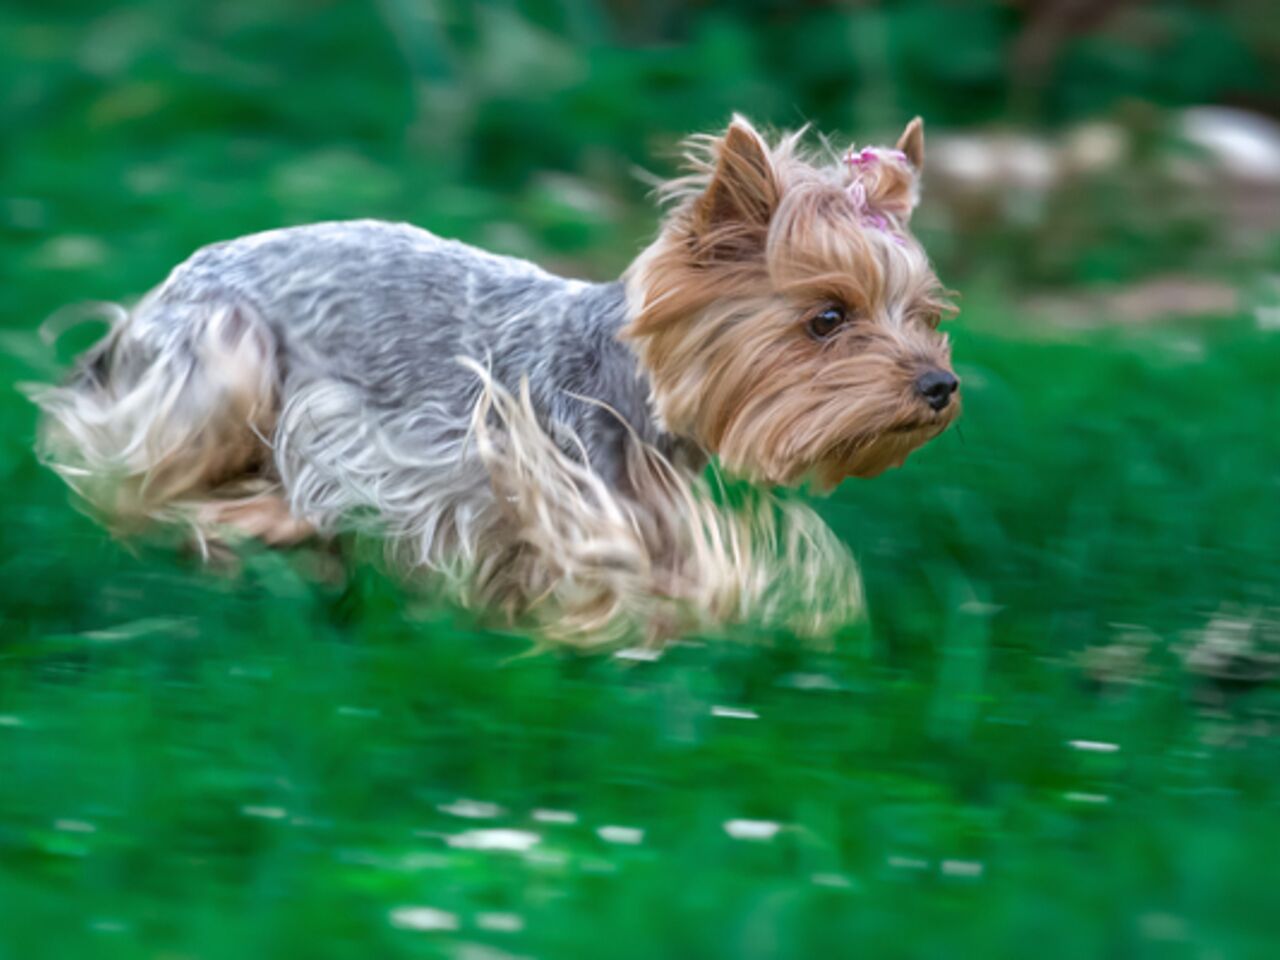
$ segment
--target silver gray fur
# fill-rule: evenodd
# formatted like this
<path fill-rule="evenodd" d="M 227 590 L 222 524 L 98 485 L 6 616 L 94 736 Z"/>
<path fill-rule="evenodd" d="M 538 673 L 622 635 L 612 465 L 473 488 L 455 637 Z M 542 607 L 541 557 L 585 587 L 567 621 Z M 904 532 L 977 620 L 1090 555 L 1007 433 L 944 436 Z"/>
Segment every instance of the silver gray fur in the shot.
<path fill-rule="evenodd" d="M 559 278 L 524 260 L 495 255 L 406 224 L 361 220 L 280 229 L 207 246 L 179 265 L 143 305 L 134 321 L 152 336 L 195 339 L 203 332 L 194 328 L 214 305 L 246 310 L 268 327 L 275 339 L 284 408 L 295 394 L 318 381 L 340 381 L 360 392 L 371 420 L 401 429 L 412 422 L 412 435 L 398 437 L 405 448 L 440 449 L 462 439 L 482 386 L 457 360 L 467 356 L 490 368 L 495 380 L 514 393 L 527 375 L 535 408 L 548 426 L 566 427 L 583 443 L 591 466 L 616 488 L 624 487 L 624 447 L 632 433 L 671 456 L 679 445 L 655 424 L 648 403 L 649 386 L 630 348 L 616 338 L 627 314 L 622 282 L 596 284 Z"/>

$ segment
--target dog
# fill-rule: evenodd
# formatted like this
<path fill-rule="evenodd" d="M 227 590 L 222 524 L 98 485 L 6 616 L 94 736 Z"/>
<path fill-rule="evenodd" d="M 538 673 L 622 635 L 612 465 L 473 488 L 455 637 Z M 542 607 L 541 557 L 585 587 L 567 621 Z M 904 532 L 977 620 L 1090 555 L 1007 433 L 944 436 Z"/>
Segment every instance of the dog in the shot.
<path fill-rule="evenodd" d="M 673 634 L 692 622 L 726 622 L 768 612 L 792 628 L 821 632 L 861 611 L 861 588 L 848 551 L 804 505 L 766 491 L 806 484 L 819 491 L 893 467 L 956 420 L 961 401 L 941 320 L 953 310 L 924 250 L 909 229 L 924 161 L 923 123 L 913 119 L 893 148 L 805 149 L 802 131 L 768 139 L 737 115 L 723 133 L 686 140 L 686 174 L 659 189 L 669 209 L 658 236 L 615 282 L 593 283 L 556 277 L 523 260 L 488 253 L 405 224 L 355 220 L 274 230 L 201 248 L 131 310 L 117 308 L 111 329 L 63 385 L 38 389 L 38 452 L 105 521 L 127 533 L 152 520 L 182 522 L 204 546 L 247 535 L 277 546 L 351 529 L 374 528 L 408 567 L 439 573 L 466 603 L 538 621 L 547 633 L 582 644 Z M 760 489 L 748 502 L 731 504 L 703 470 L 711 460 Z"/>

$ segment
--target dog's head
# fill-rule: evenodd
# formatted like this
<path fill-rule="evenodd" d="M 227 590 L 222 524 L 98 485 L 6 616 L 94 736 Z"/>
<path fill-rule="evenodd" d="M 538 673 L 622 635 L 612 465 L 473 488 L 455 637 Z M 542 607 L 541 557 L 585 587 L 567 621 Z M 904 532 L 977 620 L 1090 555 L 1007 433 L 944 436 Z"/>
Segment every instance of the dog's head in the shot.
<path fill-rule="evenodd" d="M 771 146 L 743 118 L 736 118 L 723 136 L 693 138 L 687 156 L 693 172 L 665 188 L 675 205 L 658 239 L 638 258 L 626 275 L 631 318 L 625 330 L 650 378 L 656 410 L 666 427 L 717 454 L 727 469 L 767 482 L 789 484 L 808 479 L 828 489 L 847 476 L 872 476 L 902 463 L 913 450 L 942 432 L 958 415 L 960 403 L 947 339 L 937 326 L 950 309 L 924 250 L 908 229 L 923 161 L 923 124 L 917 119 L 907 126 L 895 148 L 867 148 L 820 160 L 802 151 L 797 133 Z"/>

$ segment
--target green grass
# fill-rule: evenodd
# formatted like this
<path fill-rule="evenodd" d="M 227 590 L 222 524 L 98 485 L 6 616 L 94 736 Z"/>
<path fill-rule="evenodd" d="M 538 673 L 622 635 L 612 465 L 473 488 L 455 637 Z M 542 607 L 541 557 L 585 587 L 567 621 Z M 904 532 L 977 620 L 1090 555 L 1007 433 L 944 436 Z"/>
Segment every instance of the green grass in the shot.
<path fill-rule="evenodd" d="M 16 398 L 5 400 L 4 639 L 0 652 L 0 939 L 15 956 L 482 955 L 472 943 L 530 956 L 843 956 L 1023 955 L 1031 943 L 1045 956 L 1268 956 L 1280 931 L 1271 903 L 1280 779 L 1274 687 L 1229 695 L 1184 669 L 1176 652 L 1223 606 L 1273 615 L 1280 455 L 1269 388 L 1280 344 L 1227 320 L 1201 328 L 1055 343 L 956 329 L 968 406 L 962 437 L 949 434 L 894 475 L 845 486 L 821 508 L 862 557 L 874 620 L 864 639 L 833 654 L 714 636 L 649 664 L 551 654 L 525 657 L 526 640 L 489 634 L 357 562 L 347 583 L 329 585 L 308 566 L 310 555 L 249 551 L 240 575 L 220 578 L 156 548 L 129 554 L 68 508 L 64 493 L 26 454 L 31 417 Z M 537 833 L 542 841 L 528 853 L 457 849 L 444 837 L 495 826 Z M 429 905 L 459 918 L 457 932 L 401 931 L 389 913 L 406 905 Z M 741 817 L 783 824 L 771 842 L 731 839 L 722 824 Z M 501 806 L 494 820 L 468 821 L 438 809 L 462 797 Z M 1087 649 L 1137 650 L 1098 682 Z M 594 831 L 611 824 L 644 830 L 639 846 L 608 844 Z M 517 913 L 522 932 L 479 930 L 478 916 Z M 536 808 L 574 811 L 573 825 L 534 822 Z M 1116 744 L 1114 753 L 1072 749 L 1073 739 Z M 715 716 L 714 706 L 753 710 L 757 719 Z"/>
<path fill-rule="evenodd" d="M 1215 616 L 1240 619 L 1255 654 L 1277 649 L 1280 576 L 1280 337 L 1242 316 L 1070 334 L 1020 312 L 1012 288 L 947 275 L 967 295 L 952 334 L 967 407 L 961 425 L 882 479 L 849 483 L 817 506 L 862 561 L 871 622 L 829 654 L 750 626 L 676 647 L 655 663 L 541 652 L 381 573 L 374 544 L 356 544 L 341 575 L 317 552 L 245 550 L 239 573 L 219 576 L 157 543 L 113 543 L 32 459 L 33 411 L 9 384 L 53 377 L 94 332 L 79 328 L 49 349 L 33 333 L 41 319 L 68 301 L 137 296 L 198 244 L 280 224 L 335 216 L 388 215 L 595 277 L 615 273 L 654 224 L 626 165 L 757 97 L 784 123 L 794 102 L 840 121 L 881 101 L 838 109 L 856 74 L 769 44 L 723 11 L 697 20 L 679 47 L 616 47 L 586 4 L 556 6 L 571 23 L 544 35 L 510 12 L 437 36 L 402 3 L 317 5 L 306 19 L 285 0 L 213 5 L 142 3 L 99 14 L 74 3 L 0 12 L 0 117 L 17 148 L 0 157 L 0 958 L 505 957 L 1268 957 L 1276 954 L 1275 851 L 1280 848 L 1280 692 L 1204 676 L 1184 663 Z M 778 25 L 792 39 L 829 35 L 826 9 Z M 503 829 L 527 851 L 469 849 L 475 829 Z M 743 819 L 780 824 L 769 840 L 732 838 L 724 824 Z M 976 71 L 975 90 L 1001 61 L 992 51 L 938 67 Z M 427 916 L 405 908 L 445 910 L 457 930 L 404 929 Z M 459 798 L 492 805 L 487 820 L 460 817 Z M 643 831 L 635 845 L 600 837 L 608 825 Z M 995 12 L 965 42 L 1005 28 Z M 1141 236 L 1119 259 L 1148 263 Z M 545 809 L 574 813 L 572 824 L 535 819 Z"/>

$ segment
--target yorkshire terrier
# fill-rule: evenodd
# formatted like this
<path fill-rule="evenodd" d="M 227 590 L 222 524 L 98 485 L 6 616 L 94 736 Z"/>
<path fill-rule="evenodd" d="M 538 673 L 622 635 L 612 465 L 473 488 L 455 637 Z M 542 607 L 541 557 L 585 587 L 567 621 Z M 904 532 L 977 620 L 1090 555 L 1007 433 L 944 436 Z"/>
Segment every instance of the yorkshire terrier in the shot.
<path fill-rule="evenodd" d="M 702 476 L 709 457 L 760 487 L 810 485 L 820 490 L 893 467 L 956 420 L 960 406 L 947 337 L 937 327 L 950 306 L 921 246 L 909 229 L 923 163 L 923 125 L 917 117 L 894 147 L 806 152 L 799 132 L 769 142 L 739 116 L 725 132 L 688 141 L 688 174 L 661 188 L 671 208 L 660 234 L 617 282 L 591 283 L 552 276 L 531 263 L 482 251 L 408 225 L 356 220 L 275 230 L 202 248 L 117 322 L 64 385 L 39 389 L 41 454 L 100 515 L 126 530 L 141 520 L 181 521 L 206 545 L 239 533 L 279 545 L 372 523 L 408 564 L 445 574 L 466 600 L 537 620 L 550 634 L 582 642 L 671 633 L 692 616 L 721 622 L 768 612 L 813 633 L 857 614 L 862 602 L 857 574 L 844 548 L 806 507 L 765 494 L 735 507 Z"/>

